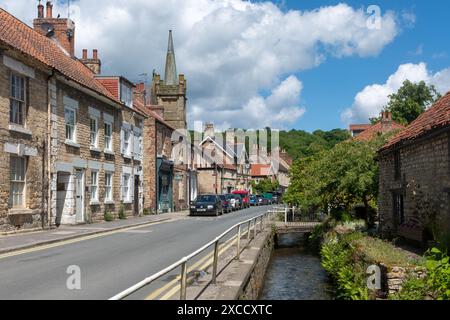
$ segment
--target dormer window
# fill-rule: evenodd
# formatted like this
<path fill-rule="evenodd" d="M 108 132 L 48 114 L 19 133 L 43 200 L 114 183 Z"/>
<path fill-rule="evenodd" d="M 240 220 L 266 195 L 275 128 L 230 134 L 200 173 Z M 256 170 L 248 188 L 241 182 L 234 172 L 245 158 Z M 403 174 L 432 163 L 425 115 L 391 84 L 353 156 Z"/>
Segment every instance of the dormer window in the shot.
<path fill-rule="evenodd" d="M 120 89 L 121 99 L 120 99 L 122 103 L 131 108 L 132 108 L 133 104 L 133 100 L 132 87 L 131 85 L 126 83 L 127 82 L 122 81 L 121 84 Z"/>

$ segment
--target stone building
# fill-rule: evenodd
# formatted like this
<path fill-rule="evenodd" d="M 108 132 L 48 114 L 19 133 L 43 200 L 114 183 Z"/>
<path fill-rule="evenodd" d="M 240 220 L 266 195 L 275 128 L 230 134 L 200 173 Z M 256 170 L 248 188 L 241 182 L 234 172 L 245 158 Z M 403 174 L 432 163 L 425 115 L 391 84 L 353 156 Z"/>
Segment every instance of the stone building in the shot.
<path fill-rule="evenodd" d="M 75 25 L 70 19 L 53 18 L 51 1 L 47 1 L 45 18 L 43 5 L 38 5 L 38 17 L 34 22 L 34 30 L 0 8 L 0 105 L 1 118 L 0 135 L 0 230 L 7 230 L 89 222 L 103 220 L 106 211 L 117 215 L 122 201 L 128 215 L 139 214 L 142 210 L 142 171 L 140 163 L 142 156 L 140 135 L 145 116 L 132 108 L 132 84 L 122 81 L 125 85 L 119 95 L 115 95 L 102 84 L 95 72 L 100 72 L 100 62 L 95 52 L 92 59 L 77 60 L 74 53 Z M 87 59 L 87 51 L 82 54 Z"/>
<path fill-rule="evenodd" d="M 182 139 L 186 139 L 189 135 L 187 128 L 187 82 L 182 74 L 178 75 L 177 71 L 172 31 L 169 31 L 168 47 L 166 59 L 164 80 L 159 75 L 154 72 L 150 92 L 150 105 L 158 107 L 159 116 L 162 117 L 167 126 L 173 129 L 171 135 L 176 131 L 174 136 L 171 141 L 173 146 L 179 143 L 190 145 L 188 141 L 181 142 Z M 183 154 L 172 155 L 172 150 L 181 150 L 186 148 L 172 148 L 171 146 L 169 153 L 165 154 L 158 153 L 157 167 L 158 199 L 158 208 L 163 211 L 183 210 L 188 209 L 191 196 L 196 188 L 196 175 L 186 154 L 183 162 Z M 172 141 L 175 137 L 179 137 L 180 141 Z M 159 141 L 160 146 L 165 145 L 165 142 Z M 168 130 L 160 128 L 160 132 Z M 166 137 L 161 139 L 166 142 Z M 158 136 L 165 136 L 163 133 Z"/>
<path fill-rule="evenodd" d="M 379 152 L 380 179 L 379 190 L 379 215 L 381 232 L 386 237 L 402 237 L 406 239 L 421 242 L 429 240 L 437 240 L 450 245 L 450 115 L 450 94 L 447 94 L 438 101 L 403 131 L 391 139 Z"/>

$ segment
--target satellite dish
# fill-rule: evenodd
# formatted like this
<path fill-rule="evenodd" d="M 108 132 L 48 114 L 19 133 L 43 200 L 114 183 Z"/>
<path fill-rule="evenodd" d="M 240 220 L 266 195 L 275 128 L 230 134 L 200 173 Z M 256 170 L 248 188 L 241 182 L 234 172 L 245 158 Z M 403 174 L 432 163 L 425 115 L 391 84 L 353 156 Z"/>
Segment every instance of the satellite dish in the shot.
<path fill-rule="evenodd" d="M 41 29 L 46 32 L 46 36 L 49 37 L 53 36 L 54 34 L 55 28 L 53 24 L 49 23 L 44 23 L 41 25 Z"/>

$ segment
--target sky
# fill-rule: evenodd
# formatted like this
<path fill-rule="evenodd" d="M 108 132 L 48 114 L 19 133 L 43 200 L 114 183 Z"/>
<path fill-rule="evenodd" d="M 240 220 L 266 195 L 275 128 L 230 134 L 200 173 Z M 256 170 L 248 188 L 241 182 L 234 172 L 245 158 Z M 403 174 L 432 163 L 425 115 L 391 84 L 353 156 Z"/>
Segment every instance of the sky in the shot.
<path fill-rule="evenodd" d="M 169 29 L 173 31 L 178 73 L 184 74 L 188 82 L 188 120 L 191 127 L 194 121 L 213 122 L 218 129 L 225 129 L 230 127 L 259 129 L 268 126 L 279 129 L 299 129 L 308 131 L 347 128 L 350 123 L 367 123 L 369 118 L 377 116 L 388 101 L 388 96 L 398 90 L 404 80 L 423 81 L 434 85 L 443 94 L 450 90 L 450 44 L 448 38 L 450 2 L 445 0 L 409 0 L 343 1 L 315 0 L 301 1 L 287 0 L 261 1 L 226 0 L 72 0 L 68 11 L 67 1 L 54 1 L 54 13 L 66 17 L 69 12 L 76 25 L 76 53 L 79 57 L 83 48 L 99 50 L 103 74 L 124 76 L 133 81 L 145 80 L 150 82 L 153 69 L 163 75 Z M 37 14 L 36 0 L 0 0 L 0 6 L 31 26 Z"/>

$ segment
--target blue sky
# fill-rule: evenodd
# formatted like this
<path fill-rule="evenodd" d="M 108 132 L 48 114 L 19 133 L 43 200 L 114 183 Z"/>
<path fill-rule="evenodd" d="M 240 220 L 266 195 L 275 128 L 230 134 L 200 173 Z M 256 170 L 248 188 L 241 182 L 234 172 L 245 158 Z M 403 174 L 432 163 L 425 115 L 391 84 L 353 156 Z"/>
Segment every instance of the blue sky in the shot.
<path fill-rule="evenodd" d="M 423 62 L 427 63 L 429 69 L 435 72 L 450 66 L 450 43 L 448 39 L 450 2 L 442 0 L 425 1 L 397 0 L 395 1 L 378 1 L 374 2 L 360 1 L 346 1 L 354 7 L 366 7 L 370 4 L 376 3 L 383 11 L 392 10 L 398 13 L 407 12 L 413 13 L 416 17 L 416 21 L 413 26 L 403 26 L 401 32 L 393 42 L 385 47 L 381 54 L 375 57 L 363 58 L 355 57 L 338 59 L 332 58 L 317 68 L 302 72 L 298 74 L 304 85 L 302 97 L 304 103 L 307 107 L 307 111 L 303 117 L 295 123 L 294 127 L 310 131 L 320 128 L 326 130 L 344 126 L 339 115 L 341 111 L 352 104 L 356 93 L 362 90 L 365 86 L 375 83 L 384 83 L 389 76 L 395 72 L 399 65 L 407 63 L 416 63 Z M 313 9 L 323 5 L 335 5 L 338 1 L 296 1 L 288 0 L 284 2 L 288 9 Z"/>
<path fill-rule="evenodd" d="M 404 80 L 423 81 L 436 86 L 442 94 L 450 90 L 450 44 L 448 38 L 450 2 L 442 0 L 382 0 L 374 2 L 351 0 L 347 1 L 311 0 L 306 1 L 282 0 L 264 1 L 224 0 L 72 0 L 71 5 L 71 17 L 76 23 L 76 55 L 80 57 L 82 49 L 98 49 L 104 74 L 125 76 L 132 80 L 142 79 L 141 74 L 151 75 L 154 69 L 163 75 L 169 28 L 173 30 L 178 73 L 185 74 L 188 84 L 188 122 L 192 128 L 195 121 L 212 122 L 220 129 L 232 127 L 260 129 L 269 126 L 280 129 L 327 130 L 347 127 L 349 123 L 366 123 L 369 117 L 377 116 L 387 102 L 388 96 L 398 90 Z M 36 1 L 24 0 L 0 0 L 0 6 L 30 25 L 36 16 Z M 376 4 L 381 10 L 381 28 L 374 30 L 367 28 L 367 8 Z M 54 0 L 54 12 L 66 16 L 67 0 Z"/>

